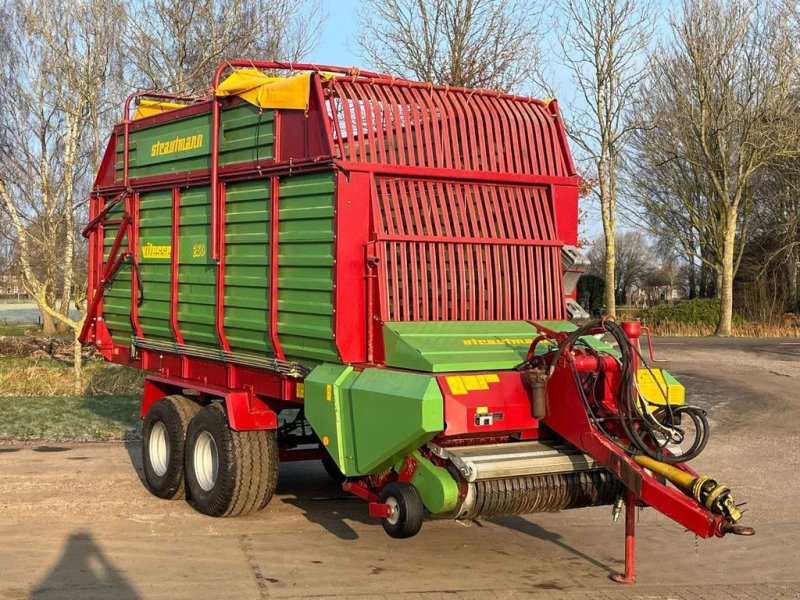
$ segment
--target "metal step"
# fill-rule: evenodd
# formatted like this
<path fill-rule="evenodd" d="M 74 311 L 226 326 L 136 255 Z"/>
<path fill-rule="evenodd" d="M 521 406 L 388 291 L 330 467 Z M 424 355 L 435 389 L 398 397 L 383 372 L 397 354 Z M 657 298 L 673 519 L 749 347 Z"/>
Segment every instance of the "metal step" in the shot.
<path fill-rule="evenodd" d="M 593 458 L 562 442 L 540 441 L 526 441 L 472 446 L 443 447 L 430 443 L 429 447 L 437 456 L 450 460 L 459 470 L 464 478 L 469 482 L 492 479 L 596 470 L 603 469 L 602 465 Z"/>

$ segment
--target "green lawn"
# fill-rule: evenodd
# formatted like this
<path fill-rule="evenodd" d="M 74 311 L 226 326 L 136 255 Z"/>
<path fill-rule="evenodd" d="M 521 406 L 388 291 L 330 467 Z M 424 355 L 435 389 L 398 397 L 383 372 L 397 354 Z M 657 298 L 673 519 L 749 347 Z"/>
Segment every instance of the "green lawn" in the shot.
<path fill-rule="evenodd" d="M 21 336 L 26 335 L 29 333 L 40 331 L 40 326 L 33 324 L 16 324 L 4 325 L 0 324 L 0 336 Z"/>
<path fill-rule="evenodd" d="M 133 395 L 113 396 L 53 397 L 0 397 L 0 440 L 25 440 L 69 442 L 112 441 L 138 439 L 140 431 L 139 406 L 139 396 Z"/>

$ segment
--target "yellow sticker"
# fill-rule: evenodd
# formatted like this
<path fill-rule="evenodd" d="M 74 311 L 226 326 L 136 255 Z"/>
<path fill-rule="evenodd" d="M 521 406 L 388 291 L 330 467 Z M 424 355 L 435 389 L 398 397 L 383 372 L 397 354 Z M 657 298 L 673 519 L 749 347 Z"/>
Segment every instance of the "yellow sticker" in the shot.
<path fill-rule="evenodd" d="M 498 375 L 494 373 L 489 373 L 491 374 L 486 374 L 483 376 L 486 382 L 489 383 L 499 383 L 500 379 Z"/>
<path fill-rule="evenodd" d="M 446 379 L 451 392 L 454 395 L 465 395 L 468 393 L 460 376 L 447 376 Z"/>
<path fill-rule="evenodd" d="M 304 383 L 297 383 L 296 386 L 296 397 L 299 398 L 304 398 Z"/>
<path fill-rule="evenodd" d="M 484 390 L 488 389 L 488 386 L 482 376 L 470 375 L 461 376 L 465 387 L 467 391 Z"/>
<path fill-rule="evenodd" d="M 331 402 L 332 398 L 333 392 L 331 384 L 327 384 L 326 387 L 326 400 Z"/>
<path fill-rule="evenodd" d="M 487 406 L 480 406 L 476 408 L 476 413 L 481 414 L 485 414 L 489 412 L 489 410 Z"/>

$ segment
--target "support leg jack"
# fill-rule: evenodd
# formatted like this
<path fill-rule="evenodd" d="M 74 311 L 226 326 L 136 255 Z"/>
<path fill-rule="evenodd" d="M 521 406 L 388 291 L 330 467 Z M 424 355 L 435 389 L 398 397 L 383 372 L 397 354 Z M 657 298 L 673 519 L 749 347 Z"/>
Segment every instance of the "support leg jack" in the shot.
<path fill-rule="evenodd" d="M 624 573 L 619 573 L 611 575 L 611 579 L 616 582 L 622 584 L 631 584 L 635 583 L 635 530 L 636 500 L 634 494 L 630 490 L 626 490 L 624 495 L 625 505 L 625 562 Z"/>

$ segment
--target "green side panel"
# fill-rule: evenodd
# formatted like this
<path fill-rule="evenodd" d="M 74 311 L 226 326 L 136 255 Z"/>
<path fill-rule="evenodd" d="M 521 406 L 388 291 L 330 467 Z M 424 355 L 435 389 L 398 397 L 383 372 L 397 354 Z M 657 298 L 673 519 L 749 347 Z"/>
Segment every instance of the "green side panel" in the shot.
<path fill-rule="evenodd" d="M 135 178 L 205 169 L 209 167 L 210 145 L 210 114 L 201 114 L 165 122 L 160 124 L 134 131 L 129 134 L 129 177 Z M 117 148 L 117 168 L 118 178 L 122 178 L 124 139 L 121 135 Z"/>
<path fill-rule="evenodd" d="M 358 377 L 358 373 L 354 373 L 352 367 L 327 363 L 317 366 L 304 380 L 305 392 L 304 409 L 306 417 L 317 435 L 342 472 L 348 474 L 355 474 L 357 470 L 353 454 L 349 395 L 348 390 L 354 379 Z"/>
<path fill-rule="evenodd" d="M 103 301 L 103 313 L 105 321 L 115 343 L 125 345 L 130 343 L 132 332 L 130 317 L 131 297 L 131 281 L 132 269 L 130 263 L 124 262 L 104 290 Z M 119 225 L 106 225 L 104 229 L 104 250 L 103 265 L 107 263 L 110 251 L 119 229 Z M 119 220 L 125 213 L 125 202 L 120 202 L 111 209 L 106 220 Z M 123 249 L 127 246 L 128 241 L 126 237 L 123 241 Z"/>
<path fill-rule="evenodd" d="M 225 274 L 225 306 L 224 319 L 225 331 L 232 350 L 267 355 L 273 355 L 269 332 L 269 276 L 270 186 L 269 179 L 249 182 L 228 184 L 226 191 Z"/>
<path fill-rule="evenodd" d="M 169 322 L 170 306 L 172 203 L 172 190 L 140 194 L 139 233 L 139 267 L 142 283 L 143 302 L 138 311 L 139 323 L 145 337 L 163 339 L 172 341 L 173 337 Z"/>
<path fill-rule="evenodd" d="M 334 179 L 332 171 L 287 177 L 281 180 L 279 196 L 278 330 L 280 342 L 287 357 L 334 362 L 339 362 L 333 334 Z"/>
<path fill-rule="evenodd" d="M 391 467 L 401 458 L 426 443 L 444 429 L 443 398 L 435 378 L 425 375 L 381 369 L 365 369 L 355 380 L 350 388 L 351 413 L 353 436 L 353 448 L 358 474 L 376 473 Z"/>
<path fill-rule="evenodd" d="M 215 309 L 216 263 L 210 259 L 210 187 L 183 189 L 180 199 L 179 219 L 180 227 L 178 263 L 178 321 L 179 329 L 185 343 L 218 347 L 215 323 Z"/>
<path fill-rule="evenodd" d="M 211 145 L 210 112 L 176 119 L 130 132 L 129 175 L 134 178 L 190 171 L 209 168 Z M 246 103 L 223 109 L 221 117 L 220 142 L 220 165 L 264 160 L 272 157 L 274 150 L 274 111 L 261 109 Z M 123 168 L 123 154 L 124 142 L 121 137 L 117 149 L 117 171 L 120 178 Z"/>
<path fill-rule="evenodd" d="M 418 465 L 411 482 L 417 489 L 424 505 L 432 514 L 439 514 L 453 511 L 456 507 L 459 495 L 459 487 L 452 475 L 444 468 L 435 465 L 415 450 L 412 454 Z M 398 472 L 402 467 L 402 461 L 395 467 Z"/>
<path fill-rule="evenodd" d="M 224 109 L 221 117 L 220 164 L 225 165 L 250 161 L 256 162 L 273 157 L 274 150 L 274 112 L 270 110 L 262 110 L 248 103 L 238 105 Z"/>
<path fill-rule="evenodd" d="M 380 472 L 391 467 L 410 453 L 426 443 L 444 429 L 443 398 L 434 377 L 384 369 L 369 368 L 359 373 L 346 366 L 329 364 L 316 366 L 305 380 L 305 414 L 315 432 L 323 441 L 328 440 L 326 447 L 344 474 L 354 476 Z"/>

